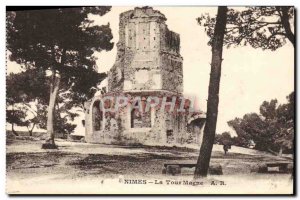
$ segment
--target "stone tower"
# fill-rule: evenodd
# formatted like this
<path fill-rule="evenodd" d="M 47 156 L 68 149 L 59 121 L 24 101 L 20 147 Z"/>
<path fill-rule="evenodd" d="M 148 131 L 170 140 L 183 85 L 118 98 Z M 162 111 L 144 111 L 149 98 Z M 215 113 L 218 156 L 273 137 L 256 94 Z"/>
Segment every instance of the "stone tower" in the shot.
<path fill-rule="evenodd" d="M 182 57 L 180 55 L 180 39 L 179 34 L 170 31 L 165 23 L 166 19 L 164 15 L 150 7 L 143 7 L 128 11 L 120 15 L 119 34 L 119 41 L 117 45 L 118 50 L 115 64 L 109 72 L 108 91 L 114 92 L 121 91 L 160 90 L 164 90 L 181 94 L 183 91 Z"/>
<path fill-rule="evenodd" d="M 167 112 L 155 107 L 147 111 L 141 111 L 132 107 L 141 105 L 144 109 L 150 96 L 158 97 L 160 102 L 174 102 L 179 105 L 178 99 L 183 98 L 182 94 L 183 90 L 183 79 L 182 58 L 180 54 L 180 35 L 169 30 L 166 24 L 166 17 L 158 11 L 150 7 L 141 7 L 120 14 L 119 33 L 119 41 L 117 44 L 117 55 L 115 63 L 108 73 L 108 92 L 100 96 L 96 96 L 90 101 L 86 103 L 86 116 L 85 121 L 86 133 L 85 138 L 87 142 L 97 143 L 120 144 L 145 144 L 158 145 L 191 143 L 191 134 L 187 129 L 189 114 L 187 106 L 183 108 L 184 113 L 179 113 L 177 106 L 174 112 Z M 117 104 L 117 98 L 121 96 L 128 97 L 129 100 L 126 106 L 116 112 L 112 112 L 101 108 L 110 108 Z M 114 98 L 106 105 L 105 99 L 112 97 Z M 143 100 L 137 103 L 132 100 L 139 97 Z M 200 126 L 204 125 L 201 120 Z"/>

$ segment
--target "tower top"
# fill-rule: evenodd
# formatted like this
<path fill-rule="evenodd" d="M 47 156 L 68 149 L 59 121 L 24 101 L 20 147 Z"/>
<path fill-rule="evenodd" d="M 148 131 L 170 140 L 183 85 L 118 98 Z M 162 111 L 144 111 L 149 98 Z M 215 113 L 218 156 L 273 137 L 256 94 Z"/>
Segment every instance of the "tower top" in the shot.
<path fill-rule="evenodd" d="M 154 8 L 147 6 L 143 6 L 145 7 L 135 7 L 134 10 L 131 10 L 121 13 L 120 17 L 120 21 L 121 20 L 125 18 L 129 19 L 142 18 L 154 18 L 159 19 L 163 21 L 165 21 L 167 20 L 164 14 L 157 10 L 152 9 Z"/>
<path fill-rule="evenodd" d="M 176 93 L 182 93 L 183 89 L 183 81 L 182 58 L 180 54 L 180 38 L 179 34 L 169 30 L 165 22 L 167 20 L 164 14 L 159 11 L 155 10 L 151 7 L 137 7 L 132 10 L 127 11 L 120 14 L 119 31 L 119 41 L 117 44 L 117 55 L 115 64 L 111 69 L 108 75 L 108 91 L 113 92 L 128 91 L 126 92 L 137 91 L 166 91 Z"/>

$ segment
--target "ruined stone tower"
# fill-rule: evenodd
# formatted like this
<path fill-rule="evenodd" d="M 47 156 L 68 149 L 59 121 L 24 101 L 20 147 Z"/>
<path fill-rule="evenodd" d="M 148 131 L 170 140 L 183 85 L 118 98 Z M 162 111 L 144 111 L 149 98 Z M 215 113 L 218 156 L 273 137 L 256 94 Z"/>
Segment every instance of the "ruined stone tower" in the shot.
<path fill-rule="evenodd" d="M 188 132 L 187 127 L 189 115 L 188 111 L 188 107 L 184 107 L 185 114 L 177 112 L 178 108 L 173 112 L 162 111 L 156 108 L 152 108 L 148 111 L 141 112 L 137 109 L 132 109 L 133 106 L 140 105 L 145 107 L 145 103 L 150 96 L 156 96 L 162 101 L 172 102 L 174 97 L 177 104 L 178 99 L 182 98 L 183 86 L 183 79 L 182 58 L 180 54 L 180 38 L 178 34 L 169 30 L 166 24 L 166 17 L 158 11 L 150 7 L 140 7 L 120 14 L 119 33 L 119 41 L 117 44 L 117 55 L 115 63 L 108 73 L 108 92 L 103 95 L 94 97 L 91 101 L 86 104 L 86 134 L 85 138 L 87 142 L 99 143 L 122 144 L 153 144 L 158 145 L 173 144 L 191 142 L 191 133 Z M 109 108 L 116 104 L 116 98 L 121 95 L 130 98 L 129 104 L 117 112 L 104 111 L 100 108 Z M 105 103 L 104 99 L 111 96 L 116 97 L 109 104 Z M 130 101 L 137 97 L 141 97 L 142 101 L 137 103 Z"/>
<path fill-rule="evenodd" d="M 117 43 L 118 50 L 116 62 L 109 74 L 109 81 L 108 90 L 113 92 L 120 91 L 145 90 L 164 90 L 182 94 L 183 88 L 182 58 L 180 55 L 180 39 L 179 34 L 170 31 L 165 23 L 166 19 L 163 14 L 149 7 L 144 7 L 142 8 L 136 8 L 121 14 L 120 17 L 119 33 L 120 35 L 118 45 Z"/>

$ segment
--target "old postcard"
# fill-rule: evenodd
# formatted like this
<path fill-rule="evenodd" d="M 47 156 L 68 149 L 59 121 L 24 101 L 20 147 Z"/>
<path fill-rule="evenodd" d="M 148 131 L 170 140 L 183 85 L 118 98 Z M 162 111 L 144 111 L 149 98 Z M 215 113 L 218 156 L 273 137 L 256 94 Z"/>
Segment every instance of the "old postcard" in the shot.
<path fill-rule="evenodd" d="M 295 8 L 291 6 L 206 7 L 196 6 L 140 6 L 134 7 L 96 6 L 87 7 L 6 7 L 6 192 L 11 195 L 34 194 L 109 194 L 113 195 L 126 194 L 198 195 L 209 194 L 215 195 L 234 194 L 248 195 L 275 194 L 294 195 L 295 172 L 294 168 L 295 70 Z"/>

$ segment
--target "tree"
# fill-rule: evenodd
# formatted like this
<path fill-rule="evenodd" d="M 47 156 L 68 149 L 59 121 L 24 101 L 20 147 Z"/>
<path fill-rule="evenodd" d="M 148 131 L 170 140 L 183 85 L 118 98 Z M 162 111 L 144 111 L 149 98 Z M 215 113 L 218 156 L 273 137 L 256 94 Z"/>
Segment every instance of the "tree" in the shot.
<path fill-rule="evenodd" d="M 6 110 L 6 121 L 12 125 L 12 133 L 17 136 L 18 136 L 18 133 L 15 131 L 14 126 L 15 124 L 19 126 L 25 126 L 26 124 L 26 122 L 22 121 L 22 118 L 25 118 L 25 113 L 19 110 L 11 109 L 13 110 Z"/>
<path fill-rule="evenodd" d="M 292 30 L 295 27 L 292 23 L 294 19 L 294 7 L 288 6 L 256 6 L 254 7 L 246 7 L 244 10 L 240 11 L 236 9 L 228 9 L 227 16 L 227 22 L 225 35 L 224 39 L 224 43 L 227 47 L 236 46 L 244 46 L 249 45 L 254 48 L 258 48 L 274 50 L 278 48 L 283 46 L 288 39 L 295 47 L 295 36 Z M 208 15 L 203 15 L 197 19 L 199 24 L 204 26 L 206 30 L 207 35 L 211 38 L 213 38 L 214 29 L 216 21 L 215 17 L 211 17 Z"/>
<path fill-rule="evenodd" d="M 75 113 L 68 111 L 70 110 L 65 110 L 65 108 L 59 108 L 59 106 L 57 105 L 54 111 L 54 129 L 55 133 L 59 133 L 60 137 L 65 138 L 66 138 L 66 136 L 72 133 L 76 127 L 76 125 L 70 123 L 69 121 L 73 121 L 76 116 L 77 118 L 78 114 L 79 113 L 73 112 Z M 38 126 L 43 129 L 46 129 L 47 127 L 47 106 L 41 106 L 38 110 L 37 117 L 36 117 L 38 120 Z"/>
<path fill-rule="evenodd" d="M 34 128 L 37 127 L 44 129 L 46 129 L 47 113 L 47 107 L 48 97 L 47 93 L 49 89 L 49 77 L 45 77 L 44 72 L 40 70 L 30 69 L 16 74 L 11 73 L 7 78 L 7 122 L 12 124 L 12 128 L 14 124 L 21 126 L 26 126 L 28 130 L 30 136 L 32 136 Z M 69 123 L 69 121 L 73 121 L 76 116 L 77 118 L 78 113 L 69 111 L 76 105 L 77 101 L 75 98 L 75 100 L 68 98 L 68 95 L 60 95 L 57 100 L 55 112 L 55 117 L 54 130 L 56 133 L 60 133 L 64 135 L 68 135 L 74 130 L 76 125 Z M 13 131 L 15 134 L 17 133 Z"/>
<path fill-rule="evenodd" d="M 232 145 L 232 139 L 230 133 L 231 132 L 223 132 L 221 135 L 221 140 L 220 141 L 222 145 Z"/>
<path fill-rule="evenodd" d="M 281 147 L 279 153 L 279 155 L 281 155 L 283 148 L 291 150 L 294 150 L 294 123 L 295 115 L 294 117 L 295 109 L 295 100 L 294 102 L 295 95 L 293 91 L 289 96 L 287 96 L 288 103 L 287 104 L 279 105 L 277 109 L 277 124 L 278 122 L 280 128 L 280 132 L 277 134 L 276 141 Z"/>
<path fill-rule="evenodd" d="M 234 136 L 232 139 L 232 144 L 236 146 L 244 147 L 248 148 L 252 148 L 254 144 L 253 140 L 247 140 L 244 138 L 238 136 Z"/>
<path fill-rule="evenodd" d="M 97 73 L 96 66 L 96 59 L 93 55 L 95 51 L 111 50 L 113 46 L 111 42 L 112 36 L 111 30 L 109 24 L 100 26 L 93 25 L 93 21 L 88 19 L 88 14 L 105 15 L 110 9 L 110 7 L 75 7 L 66 9 L 61 8 L 45 10 L 38 10 L 11 12 L 7 13 L 7 48 L 11 53 L 10 59 L 17 62 L 25 69 L 41 69 L 46 75 L 50 75 L 49 88 L 50 92 L 47 111 L 47 131 L 48 137 L 43 145 L 43 148 L 56 148 L 54 137 L 54 112 L 58 95 L 67 91 L 74 94 L 78 93 L 77 97 L 82 95 L 80 94 L 82 86 L 86 87 L 95 86 L 103 79 L 103 74 Z M 80 99 L 86 98 L 86 91 Z M 92 78 L 85 78 L 93 74 Z"/>
<path fill-rule="evenodd" d="M 294 130 L 294 93 L 291 93 L 288 97 L 288 103 L 286 104 L 278 105 L 277 100 L 271 100 L 270 102 L 264 101 L 260 107 L 260 114 L 253 113 L 247 114 L 242 118 L 236 118 L 228 122 L 228 125 L 232 127 L 236 132 L 239 139 L 245 141 L 243 146 L 248 148 L 252 140 L 255 144 L 255 149 L 266 151 L 273 153 L 277 152 L 278 156 L 282 154 L 283 150 L 289 151 L 293 150 Z"/>
<path fill-rule="evenodd" d="M 216 134 L 215 136 L 215 140 L 214 144 L 218 144 L 223 145 L 227 144 L 231 145 L 235 143 L 233 143 L 233 138 L 231 138 L 231 136 L 230 132 L 224 132 L 221 134 Z"/>
<path fill-rule="evenodd" d="M 217 84 L 212 84 L 212 77 L 215 76 L 212 69 L 209 87 L 209 93 L 207 105 L 207 119 L 204 131 L 203 143 L 200 150 L 200 154 L 197 163 L 195 173 L 195 179 L 199 176 L 206 176 L 208 170 L 215 133 L 215 128 L 217 120 L 219 86 L 221 70 L 221 66 L 222 46 L 225 45 L 228 47 L 233 46 L 246 45 L 248 44 L 255 48 L 275 50 L 286 43 L 286 37 L 294 46 L 295 38 L 290 21 L 293 20 L 294 14 L 294 7 L 249 7 L 243 11 L 237 11 L 233 9 L 228 10 L 227 8 L 222 20 L 219 16 L 219 10 L 216 18 L 208 15 L 203 15 L 197 19 L 199 25 L 204 26 L 207 34 L 210 38 L 209 45 L 213 46 L 213 51 L 212 60 L 216 59 L 215 62 L 219 62 L 219 73 L 217 78 L 215 79 Z M 218 45 L 223 44 L 219 47 L 220 57 L 214 56 L 214 45 L 216 45 L 216 40 L 217 30 L 222 38 L 222 42 L 219 42 Z M 224 28 L 223 35 L 220 34 L 220 27 Z M 269 21 L 270 19 L 274 20 L 276 17 L 275 21 Z M 224 24 L 220 24 L 221 20 Z M 213 98 L 212 94 L 216 95 Z"/>
<path fill-rule="evenodd" d="M 239 138 L 244 138 L 247 142 L 244 147 L 248 147 L 250 145 L 250 141 L 253 140 L 256 144 L 255 148 L 258 150 L 267 150 L 267 148 L 270 148 L 274 141 L 272 139 L 272 135 L 274 134 L 274 130 L 272 126 L 271 128 L 268 123 L 264 121 L 263 117 L 255 113 L 251 113 L 244 115 L 243 119 L 237 118 L 233 120 L 228 122 L 229 126 L 230 126 L 235 130 Z"/>
<path fill-rule="evenodd" d="M 215 137 L 214 144 L 221 144 L 222 137 L 221 134 L 216 134 Z"/>
<path fill-rule="evenodd" d="M 37 115 L 37 110 L 33 108 L 31 103 L 33 103 L 37 106 L 41 104 L 45 104 L 47 101 L 46 91 L 49 89 L 44 78 L 44 73 L 41 71 L 33 69 L 29 69 L 29 70 L 21 72 L 17 74 L 11 74 L 7 76 L 6 85 L 7 90 L 6 97 L 6 102 L 7 122 L 12 124 L 12 128 L 15 124 L 21 126 L 26 126 L 30 135 L 32 135 L 33 130 L 35 126 L 38 122 Z M 13 130 L 12 130 L 15 134 L 17 133 Z M 31 117 L 27 116 L 31 115 Z"/>
<path fill-rule="evenodd" d="M 227 18 L 226 16 L 227 11 L 227 7 L 221 6 L 217 8 L 218 10 L 212 43 L 212 53 L 211 70 L 209 86 L 207 106 L 207 111 L 206 124 L 204 129 L 203 142 L 200 149 L 200 153 L 197 162 L 194 176 L 197 178 L 201 176 L 207 176 L 211 155 L 213 145 L 215 136 L 216 127 L 218 111 L 219 97 L 219 91 L 221 71 L 222 58 L 223 46 L 223 41 L 224 37 Z"/>
<path fill-rule="evenodd" d="M 33 130 L 36 127 L 43 128 L 47 128 L 44 126 L 47 113 L 45 109 L 48 101 L 49 101 L 47 94 L 49 90 L 49 77 L 45 77 L 45 72 L 39 69 L 32 68 L 22 72 L 15 74 L 10 74 L 7 78 L 7 115 L 8 117 L 7 122 L 10 123 L 15 122 L 14 124 L 27 127 L 30 136 L 32 136 Z M 54 130 L 61 130 L 61 127 L 68 125 L 66 121 L 58 125 L 54 125 Z M 60 98 L 60 103 L 67 99 Z M 15 113 L 14 115 L 10 115 L 10 113 Z"/>

